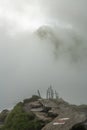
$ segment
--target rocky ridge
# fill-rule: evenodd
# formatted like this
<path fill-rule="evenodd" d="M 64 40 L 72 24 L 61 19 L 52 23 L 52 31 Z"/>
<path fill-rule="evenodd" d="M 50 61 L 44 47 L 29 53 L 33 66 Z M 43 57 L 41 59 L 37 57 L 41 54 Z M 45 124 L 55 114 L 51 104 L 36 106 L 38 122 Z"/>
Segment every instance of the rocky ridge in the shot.
<path fill-rule="evenodd" d="M 23 111 L 27 113 L 28 113 L 32 112 L 36 117 L 39 120 L 43 122 L 43 125 L 41 129 L 39 130 L 74 130 L 76 127 L 76 130 L 78 130 L 79 126 L 83 127 L 84 125 L 85 129 L 84 130 L 87 130 L 87 121 L 86 123 L 87 115 L 87 106 L 85 105 L 78 106 L 74 105 L 72 105 L 66 102 L 62 99 L 61 98 L 57 99 L 44 99 L 40 98 L 34 99 L 34 97 L 30 98 L 35 100 L 33 100 L 27 99 L 23 101 Z M 2 115 L 6 115 L 6 116 L 3 121 L 0 120 L 2 123 L 3 125 L 5 120 L 5 119 L 9 113 L 10 112 L 6 110 L 6 111 L 1 112 L 5 114 Z M 80 129 L 82 130 L 84 129 Z"/>

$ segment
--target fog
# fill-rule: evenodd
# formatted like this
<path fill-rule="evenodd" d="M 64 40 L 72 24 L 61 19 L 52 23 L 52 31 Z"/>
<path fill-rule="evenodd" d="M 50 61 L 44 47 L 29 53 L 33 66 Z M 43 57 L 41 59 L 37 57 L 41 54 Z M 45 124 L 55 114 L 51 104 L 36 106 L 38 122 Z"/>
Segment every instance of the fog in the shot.
<path fill-rule="evenodd" d="M 87 96 L 86 91 L 87 93 L 87 78 L 86 80 L 87 72 L 87 24 L 86 26 L 87 20 L 87 10 L 86 8 L 87 4 L 87 0 L 51 0 L 53 1 L 47 0 L 18 0 L 13 1 L 9 0 L 0 1 L 0 110 L 14 106 L 17 102 L 29 97 L 33 94 L 37 94 L 37 90 L 39 89 L 43 97 L 45 97 L 47 88 L 52 84 L 53 89 L 57 91 L 62 98 L 70 103 L 75 104 L 87 104 L 87 99 L 86 101 Z"/>

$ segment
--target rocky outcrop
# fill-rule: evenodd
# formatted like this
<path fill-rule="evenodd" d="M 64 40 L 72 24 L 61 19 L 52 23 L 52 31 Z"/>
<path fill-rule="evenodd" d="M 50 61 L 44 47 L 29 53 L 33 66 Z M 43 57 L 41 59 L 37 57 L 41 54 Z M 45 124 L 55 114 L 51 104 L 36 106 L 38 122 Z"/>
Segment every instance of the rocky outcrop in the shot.
<path fill-rule="evenodd" d="M 34 128 L 35 128 L 37 123 L 36 120 L 38 121 L 38 126 L 40 122 L 40 130 L 87 130 L 87 120 L 86 106 L 80 106 L 72 105 L 66 102 L 62 99 L 60 99 L 60 98 L 56 100 L 57 99 L 39 99 L 35 96 L 32 98 L 28 99 L 23 102 L 19 103 L 15 108 L 14 106 L 13 112 L 12 110 L 11 115 L 14 114 L 14 119 L 16 119 L 15 116 L 16 116 L 15 114 L 17 111 L 17 117 L 19 113 L 19 123 L 20 121 L 20 115 L 23 114 L 23 113 L 25 114 L 21 116 L 27 116 L 29 119 L 31 114 L 31 112 L 34 117 L 35 118 L 31 120 L 34 122 L 35 126 Z M 4 110 L 0 115 L 0 120 L 4 122 L 9 112 L 8 110 Z M 14 125 L 18 126 L 18 124 L 16 124 Z M 28 121 L 27 119 L 27 123 L 29 123 Z M 26 120 L 25 123 L 26 125 Z M 8 126 L 8 121 L 7 124 Z M 21 110 L 21 114 L 20 113 Z M 28 114 L 30 113 L 30 115 Z M 12 123 L 14 124 L 14 122 Z"/>
<path fill-rule="evenodd" d="M 85 115 L 81 113 L 68 108 L 66 111 L 62 111 L 57 118 L 56 118 L 51 122 L 45 126 L 42 130 L 69 130 L 76 124 L 80 122 L 84 122 L 82 121 L 86 120 L 86 116 Z"/>
<path fill-rule="evenodd" d="M 42 128 L 42 130 L 71 130 L 73 127 L 73 125 L 75 129 L 76 126 L 75 125 L 85 121 L 87 117 L 86 118 L 86 113 L 83 112 L 81 108 L 81 112 L 79 106 L 73 105 L 71 105 L 63 100 L 61 97 L 60 99 L 56 100 L 39 99 L 38 100 L 38 101 L 33 102 L 25 104 L 25 111 L 30 111 L 34 112 L 34 113 L 39 119 L 44 121 L 48 121 L 49 123 Z"/>
<path fill-rule="evenodd" d="M 0 124 L 3 124 L 9 112 L 10 111 L 6 109 L 4 110 L 0 113 Z"/>
<path fill-rule="evenodd" d="M 52 110 L 52 106 L 56 107 L 55 106 L 56 104 L 51 101 L 47 100 L 39 99 L 38 101 L 30 102 L 25 104 L 24 107 L 24 109 L 27 113 L 28 112 L 32 111 L 36 116 L 38 118 L 43 121 L 47 122 L 48 120 L 48 122 L 52 121 L 55 117 L 57 117 L 58 114 L 55 112 L 55 114 Z"/>
<path fill-rule="evenodd" d="M 77 124 L 73 126 L 70 130 L 87 130 L 87 120 L 85 120 L 85 121 Z"/>
<path fill-rule="evenodd" d="M 44 130 L 69 130 L 75 126 L 76 124 L 80 125 L 82 125 L 78 123 L 84 122 L 87 118 L 86 114 L 84 112 L 80 111 L 81 110 L 77 107 L 79 106 L 74 106 L 69 104 L 62 99 L 63 100 L 58 99 L 60 100 L 55 103 L 58 105 L 58 108 L 53 108 L 51 109 L 59 115 L 57 117 L 53 119 L 53 121 L 48 124 L 43 128 L 41 129 Z M 72 130 L 74 130 L 73 128 Z M 83 130 L 82 128 L 81 130 Z"/>

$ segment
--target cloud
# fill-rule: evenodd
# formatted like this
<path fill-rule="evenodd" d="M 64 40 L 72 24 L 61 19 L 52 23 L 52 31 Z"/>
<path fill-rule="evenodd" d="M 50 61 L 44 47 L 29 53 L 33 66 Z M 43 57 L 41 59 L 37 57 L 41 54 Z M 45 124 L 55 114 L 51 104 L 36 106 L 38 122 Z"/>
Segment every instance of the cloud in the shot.
<path fill-rule="evenodd" d="M 0 0 L 0 26 L 4 26 L 3 25 L 7 27 L 10 34 L 30 30 L 30 31 L 34 30 L 42 25 L 47 24 L 53 24 L 58 26 L 61 28 L 66 28 L 70 29 L 74 27 L 74 25 L 77 29 L 78 25 L 80 26 L 85 26 L 80 24 L 80 23 L 85 21 L 82 21 L 84 17 L 86 20 L 85 16 L 87 15 L 85 14 L 81 7 L 83 7 L 82 5 L 82 1 L 80 0 L 78 4 L 75 0 L 74 3 L 72 0 L 70 1 L 67 0 L 65 1 L 56 0 L 52 1 L 51 2 L 49 0 L 45 1 L 41 0 L 42 1 L 38 0 L 34 1 L 28 0 L 30 1 L 24 0 L 19 1 L 15 0 L 16 1 L 6 0 L 8 1 L 4 0 L 2 1 Z M 83 2 L 84 6 L 86 4 L 85 1 Z M 75 7 L 74 9 L 74 5 L 75 3 Z M 49 2 L 50 3 L 50 7 L 49 4 Z M 80 17 L 80 22 L 79 20 Z"/>
<path fill-rule="evenodd" d="M 3 0 L 5 1 L 0 1 L 0 23 L 1 27 L 4 23 L 5 26 L 6 24 L 9 32 L 11 31 L 11 33 L 14 32 L 12 33 L 19 31 L 19 32 L 24 31 L 30 30 L 31 31 L 36 28 L 42 24 L 44 24 L 45 20 L 44 15 L 39 4 L 34 2 L 32 3 L 31 1 L 30 3 L 26 1 L 24 2 L 23 0 L 21 1 L 16 1 L 6 0 L 8 1 Z"/>
<path fill-rule="evenodd" d="M 32 95 L 38 88 L 45 96 L 45 91 L 50 84 L 52 84 L 54 88 L 58 91 L 60 96 L 69 101 L 73 103 L 87 103 L 86 98 L 87 82 L 86 78 L 87 74 L 87 59 L 86 61 L 87 53 L 87 35 L 86 37 L 87 32 L 86 28 L 87 18 L 86 0 L 28 0 L 0 0 L 0 99 L 1 107 L 7 106 L 12 104 Z M 43 24 L 50 27 L 52 32 L 47 32 L 43 30 L 41 34 L 45 34 L 43 40 L 38 39 L 34 33 L 30 33 L 36 31 L 40 26 L 41 28 Z M 56 61 L 53 54 L 56 52 L 57 56 Z"/>
<path fill-rule="evenodd" d="M 87 54 L 87 46 L 86 42 L 82 36 L 75 31 L 77 30 L 74 30 L 71 28 L 72 29 L 68 28 L 64 28 L 67 26 L 62 27 L 62 28 L 58 26 L 54 27 L 56 26 L 47 25 L 43 25 L 45 26 L 42 26 L 35 31 L 36 36 L 40 39 L 40 42 L 43 42 L 47 44 L 53 48 L 53 52 L 54 56 L 56 59 L 57 60 L 59 60 L 60 56 L 62 58 L 68 59 L 68 62 L 76 63 L 80 61 L 80 62 L 84 60 L 86 60 Z"/>

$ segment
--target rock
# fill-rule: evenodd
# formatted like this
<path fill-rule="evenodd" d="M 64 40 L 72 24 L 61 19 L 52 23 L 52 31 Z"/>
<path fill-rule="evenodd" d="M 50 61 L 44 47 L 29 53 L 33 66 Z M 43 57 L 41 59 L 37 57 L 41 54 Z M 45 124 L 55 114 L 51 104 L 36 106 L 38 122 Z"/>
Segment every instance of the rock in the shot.
<path fill-rule="evenodd" d="M 72 105 L 64 101 L 63 99 L 59 98 L 58 100 L 54 99 L 50 100 L 46 99 L 36 99 L 35 95 L 34 98 L 29 99 L 24 102 L 21 106 L 22 107 L 24 112 L 28 114 L 28 113 L 32 112 L 35 116 L 35 118 L 43 122 L 44 125 L 40 128 L 42 128 L 42 130 L 87 130 L 87 122 L 86 117 L 87 119 L 86 108 L 87 106 L 80 106 Z M 0 123 L 2 126 L 9 112 L 8 110 L 3 110 L 0 115 Z"/>
<path fill-rule="evenodd" d="M 0 113 L 0 124 L 3 124 L 9 112 L 10 111 L 6 109 L 4 110 Z"/>
<path fill-rule="evenodd" d="M 58 114 L 51 110 L 51 111 L 48 112 L 48 116 L 53 118 L 53 119 L 57 117 L 58 115 Z"/>
<path fill-rule="evenodd" d="M 78 123 L 73 126 L 70 130 L 87 130 L 87 120 L 83 121 L 85 122 Z"/>
<path fill-rule="evenodd" d="M 69 130 L 76 124 L 82 122 L 86 120 L 86 115 L 75 110 L 70 107 L 70 109 L 69 107 L 65 108 L 65 111 L 64 108 L 59 110 L 62 112 L 60 112 L 58 117 L 56 117 L 53 121 L 48 124 L 43 128 L 41 129 L 44 130 Z M 64 120 L 65 119 L 67 120 Z"/>
<path fill-rule="evenodd" d="M 42 104 L 39 103 L 39 101 L 33 101 L 35 102 L 30 102 L 25 104 L 24 106 L 24 110 L 27 112 L 34 110 L 32 109 L 37 109 L 42 108 Z"/>
<path fill-rule="evenodd" d="M 51 107 L 44 106 L 43 109 L 42 113 L 43 112 L 48 113 L 49 110 L 51 110 Z"/>

